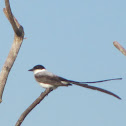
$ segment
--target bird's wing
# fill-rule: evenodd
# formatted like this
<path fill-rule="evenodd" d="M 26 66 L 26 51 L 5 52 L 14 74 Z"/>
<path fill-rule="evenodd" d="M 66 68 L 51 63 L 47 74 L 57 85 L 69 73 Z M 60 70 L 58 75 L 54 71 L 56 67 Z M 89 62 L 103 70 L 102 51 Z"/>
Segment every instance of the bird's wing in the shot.
<path fill-rule="evenodd" d="M 66 81 L 67 80 L 61 77 L 59 77 L 55 75 L 49 76 L 49 75 L 40 75 L 38 74 L 38 75 L 35 75 L 35 78 L 39 83 L 51 84 L 51 85 L 55 85 L 55 86 L 68 86 L 68 85 L 72 85 L 68 82 L 65 83 L 64 81 Z M 63 82 L 62 81 L 63 81 Z M 63 83 L 64 82 L 64 83 Z"/>

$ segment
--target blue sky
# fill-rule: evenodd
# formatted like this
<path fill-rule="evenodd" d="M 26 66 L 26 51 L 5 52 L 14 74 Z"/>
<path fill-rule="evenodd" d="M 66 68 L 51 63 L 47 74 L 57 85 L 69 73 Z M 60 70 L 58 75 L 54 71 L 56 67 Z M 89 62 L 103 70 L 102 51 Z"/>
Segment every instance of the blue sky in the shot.
<path fill-rule="evenodd" d="M 65 78 L 78 81 L 95 81 L 104 79 L 122 77 L 123 81 L 114 81 L 96 84 L 91 84 L 108 90 L 119 95 L 122 99 L 122 101 L 106 94 L 76 86 L 68 87 L 60 87 L 51 93 L 27 116 L 22 125 L 23 126 L 67 126 L 79 126 L 83 125 L 90 126 L 126 126 L 126 95 L 125 91 L 126 87 L 126 70 L 125 72 L 126 57 L 119 52 L 113 45 L 113 41 L 117 41 L 125 47 L 126 47 L 126 4 L 126 0 L 87 0 L 89 1 L 81 0 L 65 0 L 61 1 L 57 0 L 42 0 L 34 1 L 26 0 L 18 1 L 16 0 L 10 1 L 13 13 L 23 27 L 24 27 L 26 40 L 24 40 L 18 56 L 14 65 L 9 75 L 4 92 L 2 105 L 0 103 L 0 124 L 3 126 L 10 126 L 14 125 L 22 113 L 41 93 L 44 89 L 39 86 L 35 81 L 32 73 L 28 72 L 28 70 L 37 64 L 42 64 L 50 71 Z M 14 34 L 10 24 L 4 15 L 2 10 L 4 7 L 4 2 L 0 0 L 0 40 L 1 44 L 0 49 L 0 68 L 2 68 L 12 43 Z"/>

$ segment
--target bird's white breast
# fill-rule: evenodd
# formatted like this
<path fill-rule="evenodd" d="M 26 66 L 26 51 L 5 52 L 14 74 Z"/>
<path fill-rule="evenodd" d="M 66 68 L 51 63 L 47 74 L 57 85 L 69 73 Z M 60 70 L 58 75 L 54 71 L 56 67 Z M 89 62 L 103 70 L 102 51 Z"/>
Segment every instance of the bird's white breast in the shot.
<path fill-rule="evenodd" d="M 47 89 L 48 88 L 56 89 L 58 87 L 53 85 L 42 83 L 38 83 L 41 85 L 39 86 L 43 86 L 42 87 Z"/>

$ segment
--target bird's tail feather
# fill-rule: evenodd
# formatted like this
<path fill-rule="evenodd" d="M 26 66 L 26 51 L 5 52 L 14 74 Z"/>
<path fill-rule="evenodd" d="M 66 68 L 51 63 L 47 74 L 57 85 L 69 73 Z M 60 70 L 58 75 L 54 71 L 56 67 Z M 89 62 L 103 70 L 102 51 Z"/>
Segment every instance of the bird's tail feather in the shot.
<path fill-rule="evenodd" d="M 77 83 L 78 84 L 91 83 L 99 83 L 108 81 L 117 80 L 122 80 L 122 78 L 115 78 L 113 79 L 109 79 L 97 81 L 89 82 L 81 82 L 71 81 L 71 83 L 76 84 Z"/>
<path fill-rule="evenodd" d="M 95 90 L 106 93 L 107 94 L 111 95 L 121 100 L 121 98 L 115 94 L 111 92 L 104 89 L 93 86 L 91 86 L 87 84 L 73 83 L 73 84 L 83 87 L 88 88 L 94 90 Z"/>

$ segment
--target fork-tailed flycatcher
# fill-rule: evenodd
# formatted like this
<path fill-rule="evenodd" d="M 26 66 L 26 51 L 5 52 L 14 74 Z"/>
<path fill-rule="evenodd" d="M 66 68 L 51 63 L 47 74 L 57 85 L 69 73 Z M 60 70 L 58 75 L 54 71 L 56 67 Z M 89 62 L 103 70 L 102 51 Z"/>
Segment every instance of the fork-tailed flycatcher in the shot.
<path fill-rule="evenodd" d="M 56 75 L 46 70 L 44 66 L 40 65 L 37 65 L 35 66 L 31 69 L 28 71 L 32 71 L 34 72 L 34 76 L 37 82 L 44 88 L 51 88 L 52 90 L 55 89 L 60 86 L 69 86 L 73 84 L 76 85 L 87 88 L 100 91 L 113 96 L 119 99 L 121 99 L 120 97 L 113 93 L 104 89 L 93 86 L 88 85 L 88 83 L 98 83 L 107 81 L 116 80 L 121 80 L 122 78 L 109 79 L 105 80 L 90 82 L 80 82 L 69 80 L 66 79 Z"/>

